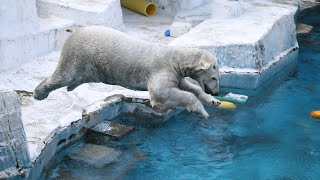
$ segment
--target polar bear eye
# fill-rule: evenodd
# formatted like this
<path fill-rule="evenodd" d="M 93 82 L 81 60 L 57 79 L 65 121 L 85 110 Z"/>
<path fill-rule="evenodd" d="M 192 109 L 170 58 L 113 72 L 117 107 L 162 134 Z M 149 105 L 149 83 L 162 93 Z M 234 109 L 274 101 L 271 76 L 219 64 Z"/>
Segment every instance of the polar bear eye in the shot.
<path fill-rule="evenodd" d="M 213 77 L 212 76 L 212 80 L 215 80 L 216 82 L 217 79 Z"/>
<path fill-rule="evenodd" d="M 213 65 L 213 69 L 216 69 L 216 67 L 217 66 Z"/>

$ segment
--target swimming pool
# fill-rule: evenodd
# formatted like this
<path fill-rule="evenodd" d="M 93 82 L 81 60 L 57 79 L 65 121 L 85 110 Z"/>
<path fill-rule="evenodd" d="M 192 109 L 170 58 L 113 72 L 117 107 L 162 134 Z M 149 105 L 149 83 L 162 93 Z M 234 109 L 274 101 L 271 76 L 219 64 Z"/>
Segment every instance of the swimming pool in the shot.
<path fill-rule="evenodd" d="M 207 119 L 201 119 L 197 115 L 184 112 L 174 117 L 165 123 L 154 124 L 138 123 L 131 117 L 124 116 L 117 118 L 118 122 L 124 122 L 135 126 L 135 131 L 118 141 L 114 141 L 103 137 L 92 138 L 92 136 L 73 146 L 82 146 L 83 142 L 104 145 L 115 148 L 120 154 L 110 163 L 99 167 L 73 160 L 68 157 L 68 150 L 62 151 L 59 156 L 64 159 L 54 167 L 42 178 L 57 179 L 192 179 L 318 179 L 320 175 L 320 120 L 311 119 L 309 115 L 310 111 L 320 109 L 320 14 L 320 7 L 304 12 L 303 11 L 299 21 L 314 26 L 313 30 L 308 34 L 297 36 L 300 46 L 298 67 L 296 73 L 280 85 L 276 84 L 256 97 L 251 97 L 247 103 L 239 106 L 236 110 L 222 110 L 206 107 L 211 117 Z"/>

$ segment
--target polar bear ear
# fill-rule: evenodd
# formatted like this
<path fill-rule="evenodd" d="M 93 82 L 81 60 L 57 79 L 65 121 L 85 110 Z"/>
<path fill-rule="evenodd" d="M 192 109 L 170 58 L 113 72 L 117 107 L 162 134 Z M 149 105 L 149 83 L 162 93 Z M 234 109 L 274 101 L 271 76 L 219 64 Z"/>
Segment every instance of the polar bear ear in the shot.
<path fill-rule="evenodd" d="M 207 62 L 203 61 L 200 61 L 200 62 L 196 68 L 196 70 L 206 70 L 210 68 L 211 64 Z"/>

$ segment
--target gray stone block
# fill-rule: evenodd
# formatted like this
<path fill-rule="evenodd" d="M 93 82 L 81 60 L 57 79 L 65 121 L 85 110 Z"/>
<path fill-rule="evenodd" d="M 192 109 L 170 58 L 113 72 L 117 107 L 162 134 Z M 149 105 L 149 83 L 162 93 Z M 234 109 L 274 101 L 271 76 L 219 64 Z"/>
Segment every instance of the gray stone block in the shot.
<path fill-rule="evenodd" d="M 108 135 L 113 137 L 120 138 L 122 137 L 133 129 L 133 127 L 124 125 L 109 121 L 105 121 L 96 125 L 92 128 L 90 128 L 94 131 Z"/>
<path fill-rule="evenodd" d="M 25 170 L 30 167 L 30 161 L 26 137 L 21 118 L 20 101 L 17 95 L 14 91 L 4 90 L 0 90 L 0 176 L 6 178 L 14 176 L 18 174 L 23 175 Z"/>

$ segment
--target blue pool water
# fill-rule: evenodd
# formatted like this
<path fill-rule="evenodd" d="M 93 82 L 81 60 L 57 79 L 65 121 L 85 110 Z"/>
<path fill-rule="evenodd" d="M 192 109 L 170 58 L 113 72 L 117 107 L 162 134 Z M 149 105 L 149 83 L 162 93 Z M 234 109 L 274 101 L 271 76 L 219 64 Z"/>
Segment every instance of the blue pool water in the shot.
<path fill-rule="evenodd" d="M 299 61 L 296 73 L 284 82 L 278 84 L 256 97 L 251 97 L 247 103 L 239 106 L 236 110 L 219 110 L 207 107 L 210 117 L 209 119 L 202 119 L 195 115 L 185 112 L 174 117 L 165 123 L 149 125 L 142 123 L 133 123 L 136 130 L 119 141 L 104 140 L 103 138 L 89 141 L 109 146 L 121 151 L 121 155 L 112 163 L 99 168 L 91 165 L 82 163 L 66 158 L 47 173 L 46 179 L 153 179 L 259 179 L 320 179 L 320 120 L 316 120 L 309 117 L 310 111 L 320 109 L 320 8 L 313 11 L 303 12 L 300 21 L 315 26 L 311 33 L 298 36 L 300 47 Z M 135 121 L 129 117 L 120 117 L 118 121 L 129 123 Z"/>

